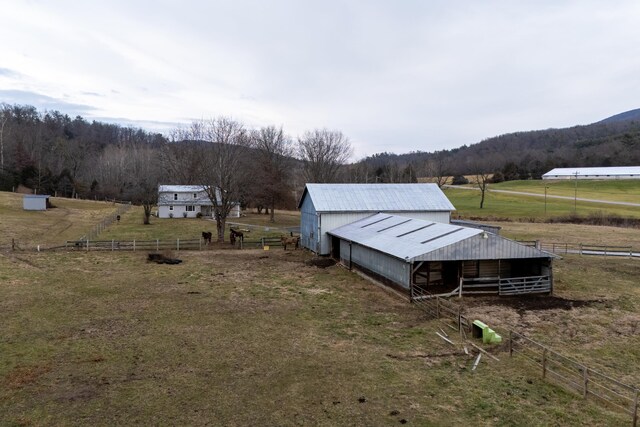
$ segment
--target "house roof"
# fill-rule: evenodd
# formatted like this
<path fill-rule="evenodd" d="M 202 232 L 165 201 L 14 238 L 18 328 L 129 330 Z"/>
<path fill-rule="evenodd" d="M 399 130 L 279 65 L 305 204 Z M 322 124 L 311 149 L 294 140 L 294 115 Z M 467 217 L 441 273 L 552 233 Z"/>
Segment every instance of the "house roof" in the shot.
<path fill-rule="evenodd" d="M 159 185 L 158 192 L 170 192 L 175 193 L 186 192 L 190 193 L 204 191 L 206 186 L 200 185 Z"/>
<path fill-rule="evenodd" d="M 415 184 L 327 184 L 311 183 L 306 185 L 298 206 L 300 208 L 305 197 L 309 194 L 317 212 L 337 212 L 348 211 L 352 212 L 409 211 L 451 211 L 456 209 L 436 184 L 427 183 Z"/>
<path fill-rule="evenodd" d="M 500 236 L 477 229 L 427 221 L 383 213 L 379 213 L 327 232 L 327 233 L 406 261 L 433 261 L 532 258 L 550 258 L 555 256 L 546 252 L 526 246 Z"/>
<path fill-rule="evenodd" d="M 640 175 L 640 166 L 625 166 L 623 167 L 592 167 L 580 168 L 582 167 L 574 168 L 556 168 L 544 174 L 543 177 L 562 176 L 575 176 L 579 177 L 584 176 L 604 176 L 602 177 L 621 175 Z"/>

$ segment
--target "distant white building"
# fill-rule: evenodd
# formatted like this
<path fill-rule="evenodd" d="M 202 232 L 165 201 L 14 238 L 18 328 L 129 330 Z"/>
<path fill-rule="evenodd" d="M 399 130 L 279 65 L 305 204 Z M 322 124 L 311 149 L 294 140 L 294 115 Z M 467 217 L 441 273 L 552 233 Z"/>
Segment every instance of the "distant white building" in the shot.
<path fill-rule="evenodd" d="M 572 179 L 591 179 L 600 180 L 623 179 L 640 179 L 640 166 L 627 166 L 625 167 L 597 167 L 575 168 L 556 168 L 542 175 L 542 179 L 547 180 Z"/>
<path fill-rule="evenodd" d="M 204 217 L 213 217 L 213 205 L 203 185 L 160 185 L 158 189 L 158 218 L 192 218 L 197 217 L 199 212 Z M 235 203 L 228 216 L 229 217 L 240 217 L 240 203 Z"/>

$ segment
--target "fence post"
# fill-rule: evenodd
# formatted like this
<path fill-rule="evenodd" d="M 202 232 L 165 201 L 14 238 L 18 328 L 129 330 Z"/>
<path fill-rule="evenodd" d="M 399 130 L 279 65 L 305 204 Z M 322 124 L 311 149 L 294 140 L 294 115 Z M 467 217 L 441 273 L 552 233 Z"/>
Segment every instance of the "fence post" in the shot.
<path fill-rule="evenodd" d="M 264 244 L 264 237 L 261 237 L 261 245 L 263 249 L 265 245 Z"/>
<path fill-rule="evenodd" d="M 458 324 L 458 331 L 461 332 L 462 330 L 461 313 L 461 309 L 459 305 L 458 308 L 457 318 Z"/>
<path fill-rule="evenodd" d="M 513 341 L 512 330 L 509 330 L 509 356 L 512 357 L 513 353 Z"/>
<path fill-rule="evenodd" d="M 582 257 L 583 253 L 583 245 L 581 242 L 579 245 L 579 253 Z"/>
<path fill-rule="evenodd" d="M 133 250 L 135 253 L 136 249 L 136 242 L 134 238 L 133 240 Z"/>
<path fill-rule="evenodd" d="M 440 298 L 438 297 L 436 297 L 436 318 L 439 319 L 440 317 L 440 304 L 439 302 Z"/>
<path fill-rule="evenodd" d="M 542 361 L 542 369 L 543 367 L 542 378 L 544 379 L 546 378 L 547 364 L 547 348 L 545 347 L 543 352 Z"/>
<path fill-rule="evenodd" d="M 199 241 L 199 250 L 202 250 L 202 238 L 200 238 Z"/>
<path fill-rule="evenodd" d="M 87 237 L 86 242 L 87 253 L 89 250 L 89 237 Z"/>
<path fill-rule="evenodd" d="M 156 251 L 159 251 L 159 239 L 156 239 Z"/>
<path fill-rule="evenodd" d="M 112 239 L 111 246 L 111 250 L 114 251 L 114 239 Z"/>
<path fill-rule="evenodd" d="M 639 389 L 636 388 L 635 391 L 634 405 L 633 414 L 633 427 L 637 427 L 638 421 L 639 398 Z"/>
<path fill-rule="evenodd" d="M 583 398 L 585 398 L 586 400 L 588 393 L 588 380 L 589 382 L 588 373 L 588 368 L 585 366 L 583 366 Z"/>
<path fill-rule="evenodd" d="M 177 249 L 175 250 L 179 251 L 180 250 L 179 239 L 179 237 L 176 241 L 176 247 Z"/>

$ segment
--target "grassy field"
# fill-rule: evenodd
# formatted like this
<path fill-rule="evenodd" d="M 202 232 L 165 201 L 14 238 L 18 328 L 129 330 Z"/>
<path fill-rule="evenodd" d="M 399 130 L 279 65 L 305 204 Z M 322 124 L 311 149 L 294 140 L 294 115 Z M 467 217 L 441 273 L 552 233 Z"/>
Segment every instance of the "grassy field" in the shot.
<path fill-rule="evenodd" d="M 3 329 L 0 346 L 0 425 L 216 424 L 221 425 L 395 425 L 404 420 L 412 425 L 628 425 L 628 418 L 580 399 L 544 382 L 519 359 L 503 357 L 500 362 L 483 359 L 477 371 L 470 370 L 474 359 L 436 337 L 437 323 L 425 319 L 419 310 L 337 266 L 321 269 L 306 264 L 311 255 L 302 251 L 235 251 L 179 252 L 184 262 L 177 266 L 148 264 L 143 253 L 9 253 L 0 255 L 0 319 Z M 580 260 L 568 259 L 557 267 L 560 295 L 606 301 L 566 312 L 513 310 L 493 302 L 464 303 L 492 325 L 514 322 L 534 336 L 556 333 L 552 344 L 576 347 L 587 360 L 604 360 L 613 367 L 637 366 L 639 343 L 630 326 L 637 320 L 638 288 L 629 293 L 629 278 L 638 267 L 625 261 L 612 267 L 590 262 L 587 272 Z M 607 287 L 586 279 L 594 273 L 607 280 Z M 624 271 L 620 279 L 605 276 L 611 270 Z M 599 340 L 618 332 L 604 344 Z"/>
<path fill-rule="evenodd" d="M 544 197 L 515 195 L 500 193 L 487 192 L 485 196 L 485 202 L 483 210 L 479 208 L 481 194 L 480 191 L 452 188 L 447 188 L 443 191 L 457 209 L 454 215 L 464 218 L 488 218 L 525 219 L 533 221 L 540 221 L 546 218 L 561 216 L 568 216 L 574 214 L 574 201 L 548 198 L 546 204 L 546 213 Z M 633 207 L 584 202 L 577 201 L 575 212 L 578 216 L 601 215 L 617 215 L 623 217 L 640 218 L 640 207 Z M 635 201 L 639 202 L 640 196 L 636 196 Z"/>
<path fill-rule="evenodd" d="M 337 265 L 324 269 L 311 265 L 312 256 L 305 251 L 217 250 L 174 253 L 184 261 L 179 265 L 147 264 L 146 253 L 118 252 L 0 252 L 0 425 L 216 424 L 221 425 L 391 425 L 406 422 L 415 425 L 630 425 L 629 417 L 582 399 L 546 382 L 523 360 L 502 355 L 499 363 L 484 357 L 477 371 L 470 370 L 474 359 L 435 336 L 440 324 L 425 318 L 421 311 Z M 637 283 L 640 265 L 637 260 L 568 256 L 554 263 L 556 305 L 539 307 L 514 298 L 465 298 L 461 301 L 469 318 L 479 318 L 495 328 L 515 328 L 563 353 L 626 382 L 640 385 L 640 287 Z M 631 244 L 640 240 L 640 229 L 499 221 L 507 237 L 544 241 Z M 113 205 L 61 200 L 68 217 L 82 223 L 56 233 L 67 225 L 31 216 L 10 196 L 0 206 L 4 213 L 2 224 L 11 223 L 18 239 L 34 231 L 28 225 L 57 236 L 86 229 L 113 211 Z M 142 226 L 142 210 L 134 207 L 99 237 L 104 239 L 197 238 L 203 230 L 215 230 L 215 223 L 200 219 L 152 220 L 152 226 Z M 298 224 L 299 213 L 278 212 L 275 227 L 265 215 L 248 214 L 239 221 L 255 236 L 274 233 Z"/>
<path fill-rule="evenodd" d="M 51 198 L 51 203 L 56 207 L 45 211 L 24 211 L 22 206 L 23 200 L 21 194 L 0 191 L 0 247 L 7 247 L 11 245 L 11 239 L 15 239 L 19 245 L 32 248 L 38 245 L 50 246 L 63 243 L 67 240 L 78 239 L 104 218 L 116 211 L 116 207 L 113 203 L 57 198 Z"/>
<path fill-rule="evenodd" d="M 577 188 L 577 198 L 626 202 L 640 203 L 640 180 L 578 180 L 576 185 L 576 180 L 525 180 L 523 181 L 510 181 L 494 184 L 490 184 L 490 187 L 497 190 L 502 190 L 519 191 L 540 194 L 544 194 L 547 186 L 547 195 L 574 197 Z"/>

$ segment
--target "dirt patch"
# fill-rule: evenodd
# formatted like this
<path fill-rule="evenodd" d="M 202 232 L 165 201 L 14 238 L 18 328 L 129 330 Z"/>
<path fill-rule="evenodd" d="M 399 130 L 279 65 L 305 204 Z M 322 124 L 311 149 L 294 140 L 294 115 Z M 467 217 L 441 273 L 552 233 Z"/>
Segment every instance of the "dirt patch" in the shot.
<path fill-rule="evenodd" d="M 49 372 L 51 368 L 47 366 L 17 366 L 5 377 L 5 382 L 8 387 L 15 388 L 19 388 L 35 382 L 39 377 Z"/>
<path fill-rule="evenodd" d="M 305 264 L 309 266 L 314 266 L 320 268 L 325 268 L 330 267 L 336 264 L 335 260 L 331 258 L 312 258 L 312 259 L 305 261 Z"/>
<path fill-rule="evenodd" d="M 567 310 L 587 306 L 605 302 L 602 300 L 581 300 L 567 299 L 555 296 L 534 296 L 528 295 L 526 296 L 498 297 L 482 297 L 474 298 L 471 305 L 476 306 L 503 306 L 512 308 L 519 312 L 525 311 L 544 310 L 551 310 L 556 309 Z"/>

